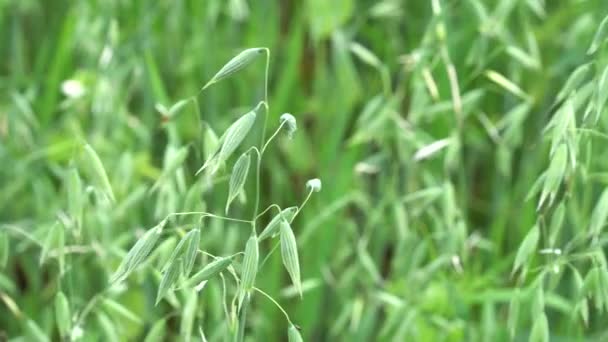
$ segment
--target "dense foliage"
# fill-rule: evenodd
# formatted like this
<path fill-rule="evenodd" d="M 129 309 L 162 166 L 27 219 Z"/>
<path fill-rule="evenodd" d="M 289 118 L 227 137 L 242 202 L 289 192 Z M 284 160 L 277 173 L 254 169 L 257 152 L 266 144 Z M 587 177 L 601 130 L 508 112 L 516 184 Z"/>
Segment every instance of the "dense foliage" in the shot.
<path fill-rule="evenodd" d="M 0 187 L 0 341 L 71 340 L 278 340 L 335 341 L 412 341 L 607 340 L 608 278 L 607 243 L 608 185 L 608 3 L 604 0 L 443 0 L 421 1 L 316 0 L 254 1 L 238 0 L 82 1 L 0 0 Z"/>

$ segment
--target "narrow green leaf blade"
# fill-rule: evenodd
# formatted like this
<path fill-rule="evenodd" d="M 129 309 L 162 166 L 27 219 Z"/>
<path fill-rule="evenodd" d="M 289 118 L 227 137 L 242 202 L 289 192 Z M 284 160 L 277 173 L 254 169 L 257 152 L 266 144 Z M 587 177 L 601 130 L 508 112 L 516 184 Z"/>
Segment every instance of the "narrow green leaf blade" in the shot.
<path fill-rule="evenodd" d="M 0 231 L 0 269 L 2 269 L 6 267 L 7 266 L 10 253 L 10 243 L 8 234 L 6 232 Z"/>
<path fill-rule="evenodd" d="M 288 341 L 291 342 L 303 342 L 302 336 L 296 326 L 292 324 L 290 324 L 288 328 Z"/>
<path fill-rule="evenodd" d="M 503 75 L 497 72 L 492 70 L 488 70 L 485 74 L 487 78 L 511 93 L 516 96 L 524 100 L 528 100 L 529 96 L 516 84 Z"/>
<path fill-rule="evenodd" d="M 179 333 L 183 341 L 187 342 L 191 340 L 192 332 L 198 301 L 197 302 L 198 297 L 196 291 L 189 291 L 186 296 L 186 302 L 183 309 L 182 314 L 181 325 L 180 323 Z"/>
<path fill-rule="evenodd" d="M 183 260 L 180 258 L 173 261 L 169 266 L 164 273 L 158 288 L 155 304 L 156 305 L 166 296 L 173 287 L 179 278 L 181 271 L 182 273 Z"/>
<path fill-rule="evenodd" d="M 210 279 L 214 276 L 220 273 L 226 269 L 231 265 L 232 261 L 232 257 L 221 257 L 204 266 L 200 271 L 196 273 L 184 283 L 184 287 L 193 287 L 197 285 L 203 281 L 206 281 Z"/>
<path fill-rule="evenodd" d="M 287 208 L 283 210 L 272 219 L 263 230 L 259 237 L 259 241 L 261 241 L 271 236 L 272 236 L 280 230 L 280 223 L 285 220 L 289 223 L 291 223 L 298 209 L 295 205 Z"/>
<path fill-rule="evenodd" d="M 580 66 L 573 71 L 560 91 L 557 96 L 556 101 L 561 101 L 568 96 L 580 86 L 591 69 L 591 63 L 587 63 Z"/>
<path fill-rule="evenodd" d="M 54 309 L 55 307 L 55 318 L 59 332 L 61 337 L 64 338 L 68 336 L 71 329 L 71 320 L 69 304 L 67 299 L 63 292 L 58 292 L 55 298 Z"/>
<path fill-rule="evenodd" d="M 564 178 L 566 172 L 568 157 L 567 145 L 562 142 L 557 148 L 552 158 L 544 180 L 543 188 L 538 206 L 539 209 L 548 197 L 549 199 L 549 204 L 551 204 Z"/>
<path fill-rule="evenodd" d="M 513 339 L 515 335 L 517 327 L 519 317 L 520 305 L 520 296 L 519 289 L 516 290 L 509 303 L 508 317 L 507 322 L 507 326 L 509 333 L 510 337 Z"/>
<path fill-rule="evenodd" d="M 76 230 L 79 230 L 81 226 L 84 204 L 83 188 L 82 183 L 80 176 L 76 167 L 72 167 L 67 171 L 66 181 L 68 204 L 68 211 L 73 224 Z"/>
<path fill-rule="evenodd" d="M 95 180 L 107 196 L 114 202 L 115 200 L 114 194 L 111 187 L 110 182 L 105 169 L 102 162 L 98 155 L 92 147 L 88 144 L 84 145 L 85 155 L 85 160 Z"/>
<path fill-rule="evenodd" d="M 199 227 L 190 231 L 187 235 L 187 242 L 185 250 L 184 259 L 184 265 L 183 274 L 186 278 L 190 274 L 196 260 L 196 257 L 200 243 L 200 237 L 201 231 Z"/>
<path fill-rule="evenodd" d="M 228 213 L 231 202 L 235 199 L 243 188 L 246 181 L 251 161 L 251 157 L 249 152 L 242 154 L 234 165 L 229 184 L 229 193 L 226 205 L 225 212 Z"/>
<path fill-rule="evenodd" d="M 608 216 L 608 189 L 605 189 L 602 193 L 592 213 L 590 221 L 589 232 L 594 236 L 598 236 L 601 232 L 606 223 Z"/>
<path fill-rule="evenodd" d="M 608 16 L 606 16 L 599 25 L 595 35 L 589 48 L 587 52 L 588 54 L 592 54 L 596 52 L 601 45 L 608 39 Z"/>
<path fill-rule="evenodd" d="M 250 64 L 258 57 L 263 54 L 266 49 L 258 47 L 259 48 L 250 48 L 243 51 L 234 57 L 222 67 L 202 89 L 203 90 L 215 83 L 220 81 L 241 70 Z"/>
<path fill-rule="evenodd" d="M 529 339 L 529 342 L 549 342 L 549 327 L 547 318 L 544 312 L 539 315 L 541 316 L 534 317 L 534 321 Z"/>
<path fill-rule="evenodd" d="M 239 307 L 242 302 L 246 294 L 254 287 L 255 279 L 257 274 L 259 261 L 259 251 L 258 240 L 254 231 L 246 243 L 245 252 L 242 268 L 240 288 L 239 289 Z"/>
<path fill-rule="evenodd" d="M 301 284 L 299 260 L 295 236 L 288 222 L 284 220 L 281 223 L 280 242 L 282 259 L 285 267 L 289 274 L 295 288 L 302 298 L 302 288 Z"/>
<path fill-rule="evenodd" d="M 257 108 L 245 114 L 231 125 L 227 130 L 223 138 L 223 142 L 219 152 L 218 153 L 218 159 L 217 164 L 220 164 L 227 160 L 245 138 L 253 125 L 255 121 Z"/>
<path fill-rule="evenodd" d="M 135 244 L 129 251 L 118 268 L 112 276 L 109 283 L 113 283 L 124 280 L 129 274 L 143 262 L 155 246 L 158 239 L 167 221 L 164 220 L 156 226 L 148 230 Z"/>
<path fill-rule="evenodd" d="M 146 336 L 144 340 L 144 342 L 160 342 L 165 341 L 166 329 L 166 321 L 165 319 L 161 319 L 154 323 L 154 324 Z"/>
<path fill-rule="evenodd" d="M 134 313 L 130 310 L 118 302 L 110 298 L 106 298 L 103 302 L 103 307 L 110 313 L 112 313 L 131 321 L 136 323 L 141 324 L 142 320 Z"/>
<path fill-rule="evenodd" d="M 513 274 L 525 263 L 536 249 L 540 235 L 539 228 L 536 224 L 527 234 L 519 248 L 516 256 L 513 268 L 512 273 Z"/>

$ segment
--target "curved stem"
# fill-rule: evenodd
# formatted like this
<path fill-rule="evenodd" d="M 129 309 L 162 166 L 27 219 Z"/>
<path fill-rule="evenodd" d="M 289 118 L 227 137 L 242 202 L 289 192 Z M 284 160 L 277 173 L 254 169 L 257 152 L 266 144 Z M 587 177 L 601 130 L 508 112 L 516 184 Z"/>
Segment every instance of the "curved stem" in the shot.
<path fill-rule="evenodd" d="M 94 295 L 85 306 L 83 310 L 81 312 L 78 318 L 74 324 L 74 326 L 81 326 L 84 320 L 89 313 L 93 308 L 96 303 L 101 299 L 110 288 L 110 286 L 108 286 L 105 288 L 100 292 Z"/>
<path fill-rule="evenodd" d="M 204 217 L 209 217 L 222 220 L 237 222 L 250 224 L 253 222 L 249 220 L 238 219 L 222 216 L 217 215 L 207 212 L 198 211 L 194 211 L 192 212 L 180 212 L 168 214 L 165 219 L 167 219 L 173 216 L 178 216 L 197 215 L 201 215 L 201 219 L 206 218 Z"/>
<path fill-rule="evenodd" d="M 273 208 L 276 208 L 279 212 L 279 213 L 283 210 L 276 204 L 272 204 L 263 211 L 257 215 L 254 219 L 256 221 L 263 215 L 267 212 Z"/>
<path fill-rule="evenodd" d="M 23 236 L 28 240 L 37 245 L 41 247 L 44 245 L 38 241 L 35 237 L 19 227 L 11 224 L 3 224 L 2 227 L 12 231 L 18 234 Z"/>
<path fill-rule="evenodd" d="M 199 215 L 206 215 L 211 213 L 200 211 L 191 211 L 189 212 L 177 212 L 168 214 L 165 218 L 165 219 L 169 219 L 170 217 L 177 216 Z"/>
<path fill-rule="evenodd" d="M 313 192 L 313 190 L 311 189 L 308 194 L 304 201 L 303 202 L 298 208 L 295 214 L 294 215 L 294 220 L 297 215 L 298 215 L 301 210 L 306 204 L 309 200 Z"/>
<path fill-rule="evenodd" d="M 237 222 L 250 224 L 253 222 L 249 220 L 247 220 L 237 219 L 228 217 L 211 214 L 207 215 L 204 216 L 218 219 L 223 220 Z"/>
<path fill-rule="evenodd" d="M 270 300 L 278 309 L 282 312 L 289 323 L 292 324 L 292 323 L 288 315 L 285 310 L 281 307 L 281 305 L 277 302 L 269 295 L 262 290 L 256 287 L 253 287 L 254 290 L 260 293 Z"/>
<path fill-rule="evenodd" d="M 259 149 L 255 146 L 252 146 L 252 148 L 251 146 L 247 152 L 252 151 L 250 150 L 254 150 L 256 153 L 259 159 L 260 156 L 261 158 L 261 153 Z"/>
<path fill-rule="evenodd" d="M 200 249 L 199 249 L 196 251 L 202 254 L 206 255 L 214 259 L 222 258 L 218 256 L 217 256 Z M 238 255 L 244 254 L 244 252 L 239 252 L 232 254 L 228 256 L 228 258 L 232 258 Z"/>
<path fill-rule="evenodd" d="M 272 141 L 281 130 L 285 123 L 285 121 L 284 120 L 273 134 L 266 142 L 262 148 L 261 153 L 263 154 L 266 149 L 271 141 Z"/>

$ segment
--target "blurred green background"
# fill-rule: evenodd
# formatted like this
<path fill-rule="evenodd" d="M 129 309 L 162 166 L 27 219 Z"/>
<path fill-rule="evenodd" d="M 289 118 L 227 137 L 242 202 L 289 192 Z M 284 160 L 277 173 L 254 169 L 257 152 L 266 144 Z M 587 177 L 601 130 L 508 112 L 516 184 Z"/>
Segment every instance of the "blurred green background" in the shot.
<path fill-rule="evenodd" d="M 247 47 L 270 48 L 268 131 L 274 131 L 283 112 L 295 115 L 299 128 L 292 140 L 281 137 L 270 147 L 262 166 L 261 204 L 297 205 L 306 195 L 305 181 L 318 176 L 324 185 L 292 224 L 297 239 L 304 286 L 303 300 L 294 294 L 278 253 L 273 254 L 258 274 L 256 285 L 277 299 L 300 328 L 305 341 L 485 341 L 543 339 L 538 312 L 547 317 L 552 341 L 605 340 L 608 281 L 602 238 L 592 241 L 585 235 L 597 200 L 608 179 L 605 117 L 601 98 L 608 90 L 601 79 L 608 57 L 603 37 L 593 54 L 587 52 L 608 10 L 608 1 L 479 0 L 385 1 L 325 0 L 247 1 L 243 0 L 73 1 L 0 0 L 0 226 L 4 249 L 0 254 L 0 338 L 14 340 L 59 339 L 52 304 L 58 288 L 64 290 L 76 318 L 94 295 L 102 292 L 122 257 L 142 232 L 172 211 L 207 210 L 223 214 L 227 188 L 225 181 L 209 189 L 193 174 L 205 162 L 204 133 L 210 126 L 218 135 L 264 97 L 264 59 L 197 95 L 201 87 L 231 58 Z M 143 340 L 159 321 L 158 340 L 199 339 L 199 325 L 210 341 L 223 340 L 227 333 L 219 280 L 211 281 L 194 302 L 194 329 L 185 328 L 181 320 L 192 297 L 179 291 L 171 299 L 154 306 L 162 262 L 180 235 L 169 233 L 148 264 L 107 296 L 138 317 L 134 323 L 107 306 L 96 305 L 80 326 L 83 340 Z M 79 163 L 78 149 L 85 141 L 92 145 L 102 159 L 116 197 L 116 203 L 99 201 L 88 187 L 81 239 L 66 236 L 66 270 L 62 275 L 56 257 L 40 264 L 46 235 L 67 212 L 66 171 Z M 528 201 L 525 196 L 551 163 L 550 138 L 545 127 L 565 101 L 558 94 L 575 69 L 589 61 L 590 69 L 570 94 L 577 110 L 568 152 L 573 164 L 557 185 L 555 204 L 537 210 L 536 191 Z M 249 311 L 246 341 L 286 340 L 287 325 L 280 311 L 263 297 L 256 297 Z M 201 248 L 219 256 L 243 251 L 248 232 L 216 221 L 202 230 Z M 188 145 L 189 155 L 179 168 L 172 191 L 151 194 L 148 190 L 161 175 L 168 148 Z M 533 225 L 541 226 L 539 242 L 525 259 L 527 276 L 512 272 L 517 251 Z M 199 106 L 187 105 L 166 123 L 158 108 L 195 95 Z M 254 182 L 247 183 L 248 200 L 230 212 L 237 217 L 250 214 L 254 196 Z M 264 257 L 274 245 L 266 241 L 259 246 Z M 561 204 L 562 221 L 549 225 Z M 586 274 L 597 267 L 597 279 Z M 560 247 L 560 254 L 545 251 Z"/>

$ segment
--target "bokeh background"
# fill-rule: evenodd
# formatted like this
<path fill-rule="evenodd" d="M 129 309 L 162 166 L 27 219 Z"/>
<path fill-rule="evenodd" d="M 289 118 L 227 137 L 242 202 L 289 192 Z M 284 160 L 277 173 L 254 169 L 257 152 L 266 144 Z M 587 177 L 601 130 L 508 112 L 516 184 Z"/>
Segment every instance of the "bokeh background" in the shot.
<path fill-rule="evenodd" d="M 242 0 L 76 1 L 0 0 L 0 241 L 0 334 L 12 341 L 59 340 L 52 303 L 59 288 L 65 292 L 76 318 L 92 297 L 102 292 L 123 255 L 144 231 L 172 211 L 204 210 L 223 213 L 227 190 L 226 181 L 207 188 L 194 173 L 205 161 L 205 133 L 209 126 L 219 135 L 238 117 L 264 98 L 264 58 L 199 94 L 201 87 L 231 58 L 249 46 L 270 48 L 268 130 L 274 131 L 283 112 L 293 113 L 299 128 L 291 141 L 281 135 L 267 152 L 262 169 L 261 204 L 296 205 L 307 195 L 305 181 L 318 176 L 324 185 L 292 224 L 298 244 L 304 289 L 303 299 L 295 296 L 278 252 L 272 255 L 259 273 L 255 284 L 278 300 L 309 341 L 458 341 L 543 340 L 543 330 L 555 341 L 606 339 L 605 308 L 608 303 L 608 279 L 602 238 L 588 239 L 590 220 L 601 221 L 602 209 L 591 215 L 606 182 L 606 118 L 601 100 L 608 89 L 602 79 L 608 56 L 601 31 L 593 53 L 587 53 L 608 10 L 605 0 L 444 0 L 422 1 L 311 0 L 251 1 Z M 158 252 L 123 285 L 103 294 L 138 318 L 131 321 L 115 308 L 96 304 L 81 325 L 84 340 L 143 340 L 154 326 L 157 340 L 199 339 L 199 325 L 211 342 L 228 336 L 218 280 L 195 297 L 181 292 L 154 307 L 162 262 L 180 236 L 168 233 Z M 81 239 L 66 234 L 67 253 L 63 273 L 55 255 L 40 263 L 47 235 L 67 212 L 66 172 L 80 162 L 79 147 L 87 141 L 101 157 L 117 202 L 100 201 L 88 190 Z M 544 129 L 565 103 L 574 103 L 575 118 L 567 124 L 568 168 L 548 190 L 556 200 L 537 209 L 539 192 L 552 160 L 555 131 Z M 287 323 L 279 310 L 263 297 L 256 297 L 249 312 L 246 341 L 286 340 Z M 202 229 L 201 249 L 224 256 L 243 250 L 248 232 L 220 221 Z M 148 191 L 163 172 L 168 149 L 188 146 L 188 156 L 175 175 L 171 189 L 157 194 Z M 167 122 L 159 109 L 195 95 L 199 106 L 189 104 Z M 516 256 L 533 226 L 541 233 L 514 273 Z M 233 216 L 251 212 L 255 182 L 247 182 L 247 202 L 234 205 Z M 558 96 L 573 72 L 586 63 L 592 64 L 567 93 Z M 193 328 L 183 327 L 184 310 L 194 310 Z M 246 143 L 253 144 L 261 128 L 258 121 Z M 274 245 L 265 241 L 260 247 L 265 256 Z"/>

